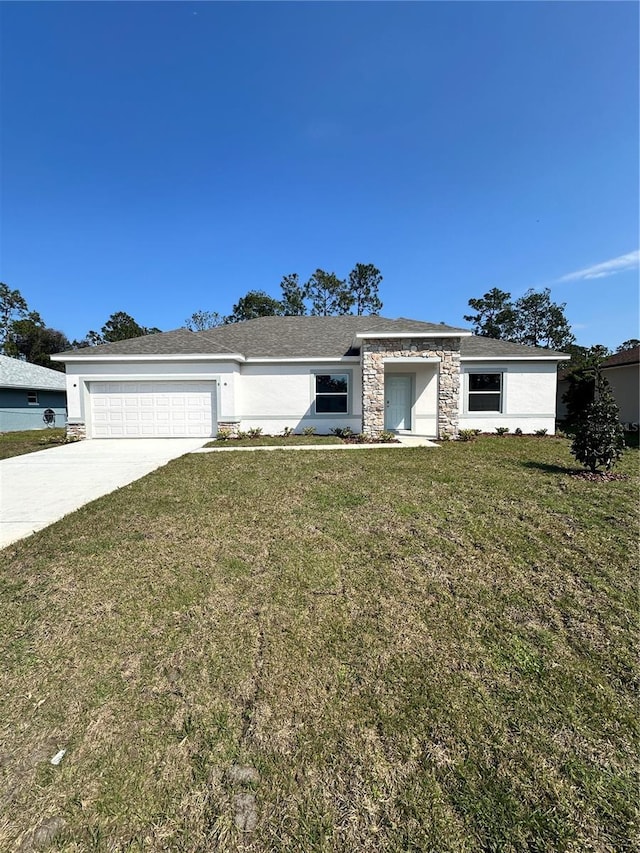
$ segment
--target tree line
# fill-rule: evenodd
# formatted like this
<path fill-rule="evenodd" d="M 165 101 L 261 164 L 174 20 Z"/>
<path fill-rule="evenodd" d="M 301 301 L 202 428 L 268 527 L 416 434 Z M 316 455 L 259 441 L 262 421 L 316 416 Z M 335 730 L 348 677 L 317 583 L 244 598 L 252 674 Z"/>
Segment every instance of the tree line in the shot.
<path fill-rule="evenodd" d="M 565 313 L 566 305 L 552 302 L 549 288 L 539 291 L 530 290 L 515 301 L 509 293 L 494 287 L 482 296 L 467 300 L 472 313 L 463 316 L 471 324 L 475 334 L 522 344 L 564 351 L 571 355 L 571 362 L 563 366 L 575 391 L 576 402 L 569 405 L 580 408 L 583 399 L 592 397 L 588 378 L 611 351 L 603 345 L 584 347 L 577 344 Z M 304 282 L 297 273 L 285 274 L 280 283 L 280 298 L 276 299 L 262 290 L 251 290 L 239 299 L 228 316 L 210 310 L 196 310 L 183 324 L 192 331 L 201 331 L 221 325 L 241 322 L 265 316 L 314 316 L 379 314 L 383 306 L 378 292 L 383 276 L 374 265 L 357 263 L 345 279 L 319 268 Z M 124 311 L 113 312 L 99 331 L 89 330 L 83 339 L 71 340 L 61 331 L 48 326 L 37 311 L 31 310 L 19 291 L 0 282 L 0 353 L 63 371 L 63 365 L 49 360 L 51 354 L 65 350 L 110 343 L 160 332 L 157 327 L 145 327 Z M 620 352 L 638 345 L 638 339 L 628 339 L 615 350 Z"/>

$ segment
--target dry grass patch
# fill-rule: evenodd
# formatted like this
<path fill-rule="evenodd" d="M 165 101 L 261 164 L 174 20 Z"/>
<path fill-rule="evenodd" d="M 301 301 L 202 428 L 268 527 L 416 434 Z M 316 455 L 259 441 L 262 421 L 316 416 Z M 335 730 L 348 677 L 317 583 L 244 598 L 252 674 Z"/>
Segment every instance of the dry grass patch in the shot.
<path fill-rule="evenodd" d="M 63 851 L 476 851 L 621 851 L 635 849 L 637 716 L 634 701 L 637 673 L 634 645 L 637 604 L 635 588 L 637 453 L 628 452 L 621 466 L 629 481 L 590 483 L 570 477 L 572 462 L 564 441 L 484 439 L 475 443 L 389 452 L 190 455 L 99 501 L 4 552 L 0 633 L 2 640 L 2 849 L 28 849 L 40 824 L 57 819 L 49 845 Z M 48 762 L 60 748 L 68 751 L 58 768 Z"/>

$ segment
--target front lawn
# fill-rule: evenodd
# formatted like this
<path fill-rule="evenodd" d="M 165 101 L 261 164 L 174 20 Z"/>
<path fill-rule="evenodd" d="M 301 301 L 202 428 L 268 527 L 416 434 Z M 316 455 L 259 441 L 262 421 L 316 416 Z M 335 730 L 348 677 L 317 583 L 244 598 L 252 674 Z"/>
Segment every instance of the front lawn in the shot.
<path fill-rule="evenodd" d="M 64 443 L 66 432 L 65 428 L 49 428 L 47 429 L 30 430 L 0 433 L 0 459 L 8 458 L 33 452 Z"/>
<path fill-rule="evenodd" d="M 637 451 L 628 451 L 617 469 L 630 479 L 593 483 L 570 476 L 574 464 L 564 440 L 488 438 L 427 448 L 349 453 L 195 454 L 182 458 L 4 551 L 0 576 L 1 780 L 0 850 L 27 849 L 37 827 L 55 851 L 119 851 L 292 851 L 385 851 L 636 851 L 637 785 Z M 58 767 L 49 761 L 61 749 L 67 750 Z"/>

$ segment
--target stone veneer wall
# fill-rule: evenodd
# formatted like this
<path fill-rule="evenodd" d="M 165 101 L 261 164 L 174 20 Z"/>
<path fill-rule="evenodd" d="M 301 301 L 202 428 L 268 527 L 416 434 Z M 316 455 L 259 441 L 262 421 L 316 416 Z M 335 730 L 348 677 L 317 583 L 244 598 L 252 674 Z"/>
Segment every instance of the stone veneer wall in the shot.
<path fill-rule="evenodd" d="M 438 405 L 438 438 L 445 433 L 452 437 L 457 436 L 459 423 L 460 351 L 460 338 L 441 338 L 365 339 L 362 343 L 361 353 L 362 367 L 362 389 L 363 433 L 375 436 L 384 430 L 384 358 L 421 357 L 440 357 L 439 372 Z"/>
<path fill-rule="evenodd" d="M 84 422 L 67 422 L 66 434 L 67 438 L 71 439 L 71 438 L 80 440 L 86 438 L 86 426 Z"/>

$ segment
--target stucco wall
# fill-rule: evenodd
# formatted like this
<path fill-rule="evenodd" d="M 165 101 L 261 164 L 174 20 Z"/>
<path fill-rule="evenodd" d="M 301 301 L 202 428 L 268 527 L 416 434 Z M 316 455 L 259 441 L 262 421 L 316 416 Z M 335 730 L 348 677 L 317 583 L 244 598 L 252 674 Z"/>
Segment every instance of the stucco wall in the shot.
<path fill-rule="evenodd" d="M 42 429 L 46 427 L 43 421 L 43 410 L 50 408 L 55 412 L 55 426 L 60 427 L 66 426 L 66 399 L 64 391 L 42 390 L 37 390 L 38 398 L 38 403 L 30 405 L 27 402 L 27 389 L 0 389 L 0 432 L 8 432 L 21 430 Z"/>
<path fill-rule="evenodd" d="M 557 366 L 556 362 L 537 361 L 471 362 L 463 361 L 461 369 L 460 398 L 460 429 L 479 429 L 484 432 L 494 432 L 497 426 L 506 426 L 512 432 L 519 428 L 525 433 L 532 433 L 540 429 L 546 429 L 549 435 L 555 433 Z M 468 412 L 468 376 L 470 372 L 490 373 L 501 372 L 503 376 L 503 389 L 502 412 Z"/>
<path fill-rule="evenodd" d="M 151 363 L 138 361 L 129 363 L 93 362 L 70 363 L 66 364 L 68 419 L 70 424 L 85 424 L 87 437 L 91 435 L 89 385 L 91 381 L 110 382 L 126 379 L 138 381 L 153 380 L 201 380 L 210 380 L 216 384 L 218 422 L 225 421 L 235 415 L 236 406 L 235 401 L 236 377 L 239 373 L 239 365 L 233 362 L 165 361 Z"/>
<path fill-rule="evenodd" d="M 260 427 L 265 434 L 279 434 L 286 426 L 300 433 L 303 428 L 313 426 L 318 433 L 327 433 L 334 427 L 349 427 L 355 432 L 361 431 L 361 380 L 359 360 L 345 362 L 315 362 L 293 363 L 243 364 L 237 391 L 238 414 L 241 430 Z M 314 414 L 315 388 L 315 377 L 317 373 L 346 373 L 350 376 L 349 399 L 349 410 L 347 414 Z"/>
<path fill-rule="evenodd" d="M 640 420 L 640 364 L 608 368 L 602 371 L 608 381 L 619 409 L 619 419 L 624 424 L 638 424 Z"/>

